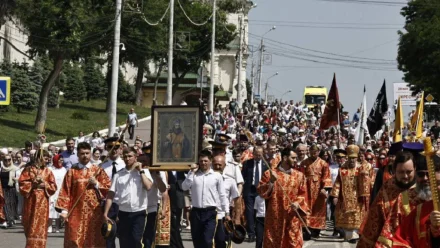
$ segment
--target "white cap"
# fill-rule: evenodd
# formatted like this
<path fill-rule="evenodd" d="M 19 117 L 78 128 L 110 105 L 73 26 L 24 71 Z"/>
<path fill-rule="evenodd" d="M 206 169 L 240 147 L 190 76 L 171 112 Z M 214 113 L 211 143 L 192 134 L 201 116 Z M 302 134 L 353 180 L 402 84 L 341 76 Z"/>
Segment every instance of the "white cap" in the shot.
<path fill-rule="evenodd" d="M 8 154 L 8 149 L 6 148 L 2 148 L 0 151 L 1 153 L 5 155 Z"/>

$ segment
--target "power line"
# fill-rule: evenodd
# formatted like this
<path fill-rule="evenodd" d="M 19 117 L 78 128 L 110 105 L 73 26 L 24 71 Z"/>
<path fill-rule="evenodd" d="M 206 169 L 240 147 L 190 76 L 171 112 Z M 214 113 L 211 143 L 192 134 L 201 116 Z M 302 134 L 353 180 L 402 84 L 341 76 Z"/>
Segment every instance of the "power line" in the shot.
<path fill-rule="evenodd" d="M 310 49 L 298 46 L 295 45 L 282 42 L 267 38 L 263 39 L 267 42 L 272 43 L 279 44 L 295 48 L 303 50 L 312 52 L 319 53 L 336 56 L 339 57 L 343 57 L 347 58 L 364 60 L 379 61 L 383 61 L 394 62 L 395 60 L 378 59 L 372 58 L 359 57 L 344 55 L 333 53 L 323 51 L 312 49 Z M 262 37 L 261 36 L 250 33 L 249 32 L 249 36 L 260 37 Z"/>
<path fill-rule="evenodd" d="M 196 26 L 202 26 L 207 24 L 211 19 L 213 15 L 213 12 L 211 15 L 207 20 L 201 23 L 197 23 L 195 22 L 188 16 L 179 0 L 177 0 L 178 3 L 180 8 L 185 16 L 188 20 L 191 23 Z"/>

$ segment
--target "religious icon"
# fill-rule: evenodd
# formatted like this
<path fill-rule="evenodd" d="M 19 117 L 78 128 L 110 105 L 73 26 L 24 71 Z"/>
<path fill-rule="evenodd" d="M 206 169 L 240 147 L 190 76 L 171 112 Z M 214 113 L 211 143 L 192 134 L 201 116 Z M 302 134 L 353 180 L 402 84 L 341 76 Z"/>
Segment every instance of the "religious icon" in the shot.
<path fill-rule="evenodd" d="M 152 165 L 149 169 L 172 170 L 188 170 L 190 165 L 197 162 L 197 156 L 201 148 L 202 130 L 202 112 L 200 107 L 182 106 L 153 106 L 152 113 Z"/>

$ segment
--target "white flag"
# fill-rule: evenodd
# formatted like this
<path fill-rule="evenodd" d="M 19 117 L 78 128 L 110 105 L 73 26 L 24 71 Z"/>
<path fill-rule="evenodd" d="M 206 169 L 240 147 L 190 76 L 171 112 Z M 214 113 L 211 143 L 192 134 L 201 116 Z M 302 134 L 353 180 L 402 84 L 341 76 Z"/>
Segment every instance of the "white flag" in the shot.
<path fill-rule="evenodd" d="M 361 105 L 360 112 L 360 117 L 359 122 L 356 129 L 355 138 L 356 143 L 358 146 L 362 146 L 364 143 L 364 137 L 366 132 L 368 134 L 367 118 L 368 118 L 367 112 L 366 99 L 366 90 L 364 85 L 364 92 L 363 101 Z"/>

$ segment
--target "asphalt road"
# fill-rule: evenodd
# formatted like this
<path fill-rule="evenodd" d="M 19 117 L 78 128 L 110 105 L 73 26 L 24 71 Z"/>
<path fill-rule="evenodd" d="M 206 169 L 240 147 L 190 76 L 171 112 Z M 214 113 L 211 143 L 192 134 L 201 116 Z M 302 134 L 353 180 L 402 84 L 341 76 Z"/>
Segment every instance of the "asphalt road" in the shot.
<path fill-rule="evenodd" d="M 17 225 L 11 228 L 5 229 L 0 229 L 0 248 L 13 248 L 24 247 L 25 243 L 25 237 L 22 226 L 19 222 Z M 337 240 L 333 240 L 330 238 L 326 238 L 325 236 L 331 234 L 326 231 L 322 236 L 319 241 L 307 241 L 304 245 L 304 247 L 317 247 L 340 248 L 352 248 L 356 247 L 355 244 L 351 244 Z M 62 229 L 60 233 L 49 233 L 48 237 L 47 248 L 58 248 L 63 247 L 63 240 L 64 234 Z M 181 234 L 185 247 L 189 248 L 193 247 L 189 230 L 183 230 Z M 256 243 L 243 243 L 239 245 L 233 244 L 233 248 L 254 248 Z"/>

